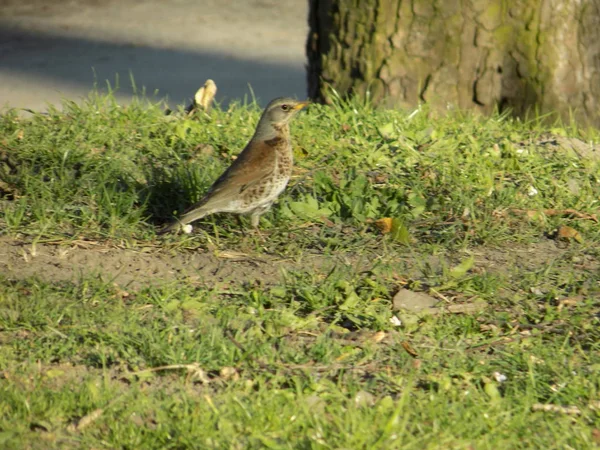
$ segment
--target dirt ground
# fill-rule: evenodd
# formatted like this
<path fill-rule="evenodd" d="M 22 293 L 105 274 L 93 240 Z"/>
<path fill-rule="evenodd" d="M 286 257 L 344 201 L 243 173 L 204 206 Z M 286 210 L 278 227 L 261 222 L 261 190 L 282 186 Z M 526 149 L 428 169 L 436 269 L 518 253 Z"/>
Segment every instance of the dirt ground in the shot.
<path fill-rule="evenodd" d="M 29 240 L 25 242 L 5 237 L 0 239 L 0 273 L 14 279 L 22 279 L 33 276 L 48 281 L 75 281 L 83 275 L 96 274 L 105 280 L 114 282 L 121 286 L 136 287 L 178 280 L 193 283 L 200 283 L 231 282 L 235 284 L 259 282 L 269 284 L 279 281 L 281 274 L 280 267 L 285 267 L 289 269 L 300 268 L 304 270 L 322 269 L 323 264 L 332 265 L 331 258 L 314 257 L 304 258 L 301 264 L 266 255 L 255 255 L 243 253 L 237 250 L 214 252 L 206 250 L 168 252 L 159 246 L 143 248 L 139 250 L 126 249 L 89 241 L 81 241 L 69 244 L 34 244 Z"/>
<path fill-rule="evenodd" d="M 121 286 L 134 289 L 152 284 L 173 281 L 182 281 L 212 286 L 218 283 L 237 285 L 244 283 L 270 285 L 280 282 L 282 278 L 282 268 L 288 271 L 305 271 L 323 272 L 328 271 L 336 264 L 357 264 L 353 255 L 340 254 L 338 259 L 317 254 L 304 256 L 301 262 L 263 254 L 242 253 L 237 249 L 222 251 L 197 250 L 193 251 L 169 251 L 159 245 L 133 250 L 89 241 L 49 244 L 32 244 L 31 240 L 24 241 L 4 236 L 0 241 L 0 273 L 12 279 L 23 279 L 33 276 L 46 281 L 78 281 L 82 276 L 92 274 Z M 552 239 L 535 244 L 501 249 L 481 248 L 472 250 L 476 260 L 476 269 L 501 274 L 520 268 L 524 270 L 534 270 L 562 258 L 569 249 L 560 247 Z M 406 269 L 402 276 L 421 277 L 408 254 L 387 255 L 388 261 Z M 579 263 L 584 270 L 600 270 L 600 262 L 586 257 Z M 431 257 L 428 262 L 431 267 L 439 266 L 440 257 Z M 452 262 L 454 256 L 446 255 Z"/>
<path fill-rule="evenodd" d="M 277 95 L 305 97 L 305 42 L 308 29 L 307 21 L 308 1 L 301 0 L 0 0 L 0 109 L 7 106 L 44 110 L 47 103 L 58 104 L 64 98 L 75 101 L 87 95 L 97 80 L 99 87 L 104 88 L 108 79 L 114 86 L 116 73 L 120 81 L 118 100 L 126 103 L 131 97 L 130 72 L 134 77 L 138 89 L 144 88 L 157 99 L 168 95 L 170 106 L 185 103 L 209 77 L 218 85 L 217 101 L 226 102 L 254 94 L 264 104 Z"/>

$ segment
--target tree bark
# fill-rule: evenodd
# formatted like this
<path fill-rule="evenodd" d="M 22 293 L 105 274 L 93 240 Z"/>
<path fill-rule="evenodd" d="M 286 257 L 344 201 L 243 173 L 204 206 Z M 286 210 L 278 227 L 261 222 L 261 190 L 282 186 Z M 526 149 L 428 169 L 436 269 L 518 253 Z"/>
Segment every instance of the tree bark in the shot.
<path fill-rule="evenodd" d="M 328 103 L 332 97 L 331 87 L 341 96 L 368 94 L 375 103 L 387 106 L 413 107 L 425 101 L 438 109 L 453 107 L 478 110 L 485 113 L 510 108 L 520 116 L 533 107 L 542 113 L 557 112 L 564 117 L 573 116 L 584 123 L 600 125 L 600 0 L 310 0 L 309 20 L 310 30 L 307 43 L 308 69 L 308 93 L 311 98 Z"/>

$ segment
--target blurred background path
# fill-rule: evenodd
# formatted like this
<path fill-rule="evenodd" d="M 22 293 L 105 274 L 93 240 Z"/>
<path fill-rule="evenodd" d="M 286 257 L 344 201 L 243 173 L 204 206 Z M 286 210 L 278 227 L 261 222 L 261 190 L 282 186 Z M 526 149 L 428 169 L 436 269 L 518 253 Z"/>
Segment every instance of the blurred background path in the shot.
<path fill-rule="evenodd" d="M 107 79 L 114 88 L 118 78 L 117 98 L 126 103 L 133 93 L 130 72 L 139 92 L 143 87 L 149 97 L 156 99 L 167 97 L 169 106 L 186 103 L 207 78 L 212 78 L 218 86 L 217 101 L 227 103 L 233 99 L 251 98 L 250 85 L 254 94 L 262 105 L 278 95 L 306 97 L 304 46 L 308 30 L 307 20 L 308 6 L 306 0 L 0 0 L 0 110 L 7 106 L 45 110 L 47 103 L 58 105 L 63 98 L 76 101 L 87 95 L 96 83 L 99 89 L 106 91 Z"/>

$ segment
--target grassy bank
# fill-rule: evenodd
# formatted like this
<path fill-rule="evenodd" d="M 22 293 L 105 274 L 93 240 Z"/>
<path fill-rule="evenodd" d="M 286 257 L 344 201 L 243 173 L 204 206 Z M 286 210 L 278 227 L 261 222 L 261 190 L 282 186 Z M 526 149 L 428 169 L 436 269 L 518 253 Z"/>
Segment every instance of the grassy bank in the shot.
<path fill-rule="evenodd" d="M 119 108 L 110 97 L 93 97 L 84 105 L 66 104 L 63 110 L 23 118 L 8 110 L 0 118 L 0 251 L 6 256 L 0 266 L 0 447 L 16 448 L 593 448 L 600 445 L 600 224 L 600 161 L 588 143 L 599 140 L 599 132 L 534 120 L 522 122 L 503 115 L 487 118 L 457 113 L 439 118 L 425 110 L 411 112 L 378 110 L 362 104 L 313 105 L 292 124 L 296 155 L 295 176 L 279 202 L 260 222 L 265 239 L 242 231 L 232 216 L 212 216 L 197 222 L 192 235 L 157 237 L 159 226 L 196 201 L 250 138 L 260 112 L 256 105 L 237 105 L 191 116 L 165 116 L 159 107 L 141 103 Z M 401 308 L 399 290 L 419 292 L 438 302 L 434 309 Z M 180 263 L 179 271 L 161 270 L 166 260 Z M 132 261 L 123 267 L 115 262 L 120 252 Z M 150 265 L 155 268 L 147 278 L 135 278 Z"/>

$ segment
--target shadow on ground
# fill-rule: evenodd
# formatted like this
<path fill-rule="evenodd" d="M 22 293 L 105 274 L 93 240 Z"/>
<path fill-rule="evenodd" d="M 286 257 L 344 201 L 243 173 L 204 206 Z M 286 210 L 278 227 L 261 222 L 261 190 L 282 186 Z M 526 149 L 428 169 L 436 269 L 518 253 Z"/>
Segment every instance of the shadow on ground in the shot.
<path fill-rule="evenodd" d="M 166 96 L 171 107 L 187 102 L 208 77 L 214 79 L 218 87 L 217 101 L 226 104 L 233 99 L 251 99 L 252 90 L 262 106 L 272 98 L 281 95 L 289 95 L 301 98 L 305 96 L 305 75 L 303 67 L 240 58 L 201 50 L 197 51 L 159 48 L 149 46 L 101 42 L 89 39 L 60 36 L 52 33 L 33 32 L 22 29 L 0 30 L 0 76 L 5 80 L 3 89 L 25 90 L 33 81 L 38 80 L 39 91 L 28 89 L 27 96 L 34 98 L 33 103 L 42 107 L 48 102 L 55 103 L 62 98 L 75 99 L 63 92 L 72 92 L 74 88 L 82 96 L 93 88 L 95 83 L 101 91 L 107 88 L 107 79 L 113 87 L 118 79 L 118 99 L 126 99 L 137 93 L 145 92 L 151 98 L 157 100 Z M 0 94 L 0 107 L 5 106 L 6 100 Z M 32 104 L 32 99 L 23 98 L 23 104 Z M 137 90 L 131 85 L 131 74 L 134 79 Z M 20 107 L 12 101 L 11 106 Z M 242 84 L 241 79 L 248 80 Z"/>

